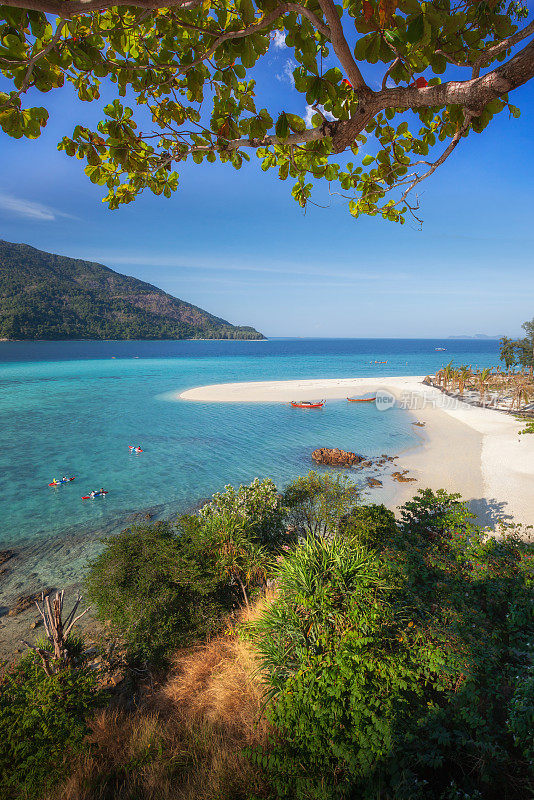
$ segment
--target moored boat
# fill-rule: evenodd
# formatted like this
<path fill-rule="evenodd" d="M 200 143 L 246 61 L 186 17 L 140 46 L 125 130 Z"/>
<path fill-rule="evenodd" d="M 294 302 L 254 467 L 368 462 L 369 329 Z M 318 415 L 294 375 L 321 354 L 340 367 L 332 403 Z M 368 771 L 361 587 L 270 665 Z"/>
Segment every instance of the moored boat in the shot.
<path fill-rule="evenodd" d="M 376 396 L 368 398 L 351 398 L 349 397 L 346 399 L 350 402 L 373 402 L 376 400 Z"/>
<path fill-rule="evenodd" d="M 325 404 L 326 400 L 322 400 L 320 401 L 291 401 L 291 406 L 295 408 L 322 408 Z"/>

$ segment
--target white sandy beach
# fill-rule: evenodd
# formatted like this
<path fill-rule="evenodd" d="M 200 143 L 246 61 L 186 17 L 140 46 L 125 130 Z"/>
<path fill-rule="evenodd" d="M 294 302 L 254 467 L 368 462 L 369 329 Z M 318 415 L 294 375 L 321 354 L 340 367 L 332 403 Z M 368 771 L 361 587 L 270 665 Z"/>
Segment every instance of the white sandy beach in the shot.
<path fill-rule="evenodd" d="M 419 488 L 428 487 L 459 492 L 477 513 L 482 523 L 493 527 L 498 518 L 530 525 L 534 524 L 534 435 L 517 435 L 522 426 L 514 417 L 494 410 L 474 407 L 445 396 L 439 390 L 422 385 L 423 376 L 408 377 L 299 380 L 219 384 L 194 388 L 176 395 L 176 399 L 205 402 L 288 402 L 292 400 L 339 399 L 382 391 L 391 393 L 399 404 L 416 419 L 425 423 L 425 428 L 415 428 L 422 440 L 421 446 L 403 454 L 398 466 L 408 469 L 417 482 L 400 484 L 393 505 L 401 504 Z"/>

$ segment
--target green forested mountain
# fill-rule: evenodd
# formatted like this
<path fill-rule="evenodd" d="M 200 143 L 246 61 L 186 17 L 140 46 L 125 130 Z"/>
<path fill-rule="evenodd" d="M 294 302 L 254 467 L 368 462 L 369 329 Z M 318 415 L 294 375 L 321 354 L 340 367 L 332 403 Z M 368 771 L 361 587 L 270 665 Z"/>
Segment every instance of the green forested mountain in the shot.
<path fill-rule="evenodd" d="M 48 253 L 24 244 L 15 244 L 0 240 L 0 338 L 9 339 L 174 339 L 197 338 L 236 339 L 264 339 L 253 327 L 234 325 L 140 280 L 116 272 L 100 264 Z"/>

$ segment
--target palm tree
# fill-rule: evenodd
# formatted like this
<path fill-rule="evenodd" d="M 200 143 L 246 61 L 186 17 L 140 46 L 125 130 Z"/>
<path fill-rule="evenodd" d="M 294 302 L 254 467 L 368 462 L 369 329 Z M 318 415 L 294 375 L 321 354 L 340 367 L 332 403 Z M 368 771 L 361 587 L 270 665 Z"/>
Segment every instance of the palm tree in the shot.
<path fill-rule="evenodd" d="M 463 365 L 458 369 L 458 387 L 460 395 L 463 395 L 467 381 L 472 377 L 472 373 L 470 367 Z"/>
<path fill-rule="evenodd" d="M 475 376 L 476 380 L 476 384 L 480 394 L 480 401 L 484 406 L 485 402 L 485 397 L 489 382 L 492 376 L 491 368 L 486 368 L 479 372 Z"/>
<path fill-rule="evenodd" d="M 443 369 L 443 387 L 446 392 L 448 387 L 449 382 L 453 379 L 454 372 L 453 363 L 451 360 Z"/>
<path fill-rule="evenodd" d="M 512 410 L 516 406 L 518 411 L 524 401 L 525 405 L 532 398 L 534 391 L 534 387 L 524 380 L 518 379 L 514 385 L 512 399 L 510 407 Z"/>

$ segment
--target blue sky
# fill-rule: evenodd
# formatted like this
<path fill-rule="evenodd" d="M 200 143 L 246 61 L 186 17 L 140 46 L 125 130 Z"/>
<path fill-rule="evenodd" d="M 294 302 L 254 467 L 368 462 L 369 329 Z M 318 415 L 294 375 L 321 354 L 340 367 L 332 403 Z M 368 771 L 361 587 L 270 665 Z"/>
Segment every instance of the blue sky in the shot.
<path fill-rule="evenodd" d="M 482 135 L 472 134 L 422 188 L 421 210 L 424 221 L 422 232 L 408 222 L 405 227 L 370 218 L 351 219 L 345 206 L 336 202 L 327 208 L 310 207 L 305 215 L 290 196 L 291 181 L 279 182 L 274 171 L 263 174 L 255 157 L 238 172 L 228 165 L 187 165 L 181 170 L 180 189 L 170 200 L 145 194 L 134 203 L 111 213 L 101 201 L 102 188 L 91 185 L 80 162 L 56 151 L 56 142 L 79 122 L 94 123 L 99 117 L 99 104 L 80 104 L 68 90 L 41 96 L 37 102 L 50 108 L 50 121 L 41 138 L 34 141 L 2 139 L 0 154 L 0 238 L 71 256 L 100 261 L 113 269 L 141 278 L 237 324 L 250 324 L 270 336 L 341 336 L 428 337 L 478 333 L 518 335 L 522 321 L 534 317 L 533 245 L 534 241 L 532 131 L 534 127 L 534 85 L 533 81 L 512 94 L 509 100 L 523 110 L 518 121 L 499 114 Z M 304 102 L 289 83 L 291 51 L 273 45 L 258 72 L 260 104 L 305 113 Z"/>

